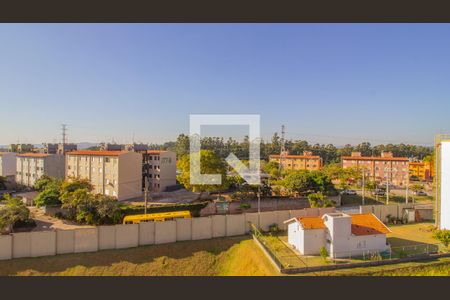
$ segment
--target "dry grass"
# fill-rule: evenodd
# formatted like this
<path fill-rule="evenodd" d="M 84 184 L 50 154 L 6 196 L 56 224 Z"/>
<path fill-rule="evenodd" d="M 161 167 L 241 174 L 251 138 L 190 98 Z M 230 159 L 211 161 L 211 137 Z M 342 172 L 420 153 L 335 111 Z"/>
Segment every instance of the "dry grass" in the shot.
<path fill-rule="evenodd" d="M 172 244 L 149 246 L 120 250 L 108 250 L 99 252 L 61 255 L 49 257 L 16 259 L 7 261 L 0 261 L 0 275 L 51 275 L 84 276 L 101 276 L 105 275 L 124 276 L 158 276 L 171 275 L 182 276 L 187 275 L 191 276 L 240 275 L 276 275 L 277 272 L 254 242 L 247 237 L 239 237 L 235 238 L 226 238 L 198 241 L 180 242 Z"/>

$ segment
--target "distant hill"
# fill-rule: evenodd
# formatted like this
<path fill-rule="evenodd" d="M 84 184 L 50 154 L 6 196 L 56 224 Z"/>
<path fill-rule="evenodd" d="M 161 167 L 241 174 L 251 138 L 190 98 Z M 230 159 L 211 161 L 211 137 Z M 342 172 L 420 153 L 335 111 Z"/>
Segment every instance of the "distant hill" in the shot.
<path fill-rule="evenodd" d="M 79 143 L 77 143 L 77 146 L 79 150 L 86 149 L 90 147 L 95 147 L 99 145 L 99 143 L 83 142 Z"/>

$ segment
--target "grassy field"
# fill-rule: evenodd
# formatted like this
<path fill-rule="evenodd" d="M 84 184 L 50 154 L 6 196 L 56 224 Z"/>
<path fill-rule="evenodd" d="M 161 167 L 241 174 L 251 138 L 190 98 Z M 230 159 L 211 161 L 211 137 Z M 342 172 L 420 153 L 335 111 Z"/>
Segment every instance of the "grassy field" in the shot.
<path fill-rule="evenodd" d="M 450 258 L 441 258 L 433 260 L 404 263 L 400 264 L 378 266 L 376 267 L 370 267 L 346 269 L 327 271 L 298 274 L 300 276 L 450 276 Z"/>
<path fill-rule="evenodd" d="M 120 250 L 108 250 L 99 252 L 61 255 L 49 257 L 16 259 L 7 261 L 0 261 L 0 275 L 54 275 L 93 276 L 112 275 L 121 276 L 129 275 L 138 276 L 191 275 L 205 276 L 228 275 L 241 276 L 278 275 L 277 271 L 266 258 L 262 252 L 249 237 L 238 237 L 236 238 L 223 238 L 210 240 L 182 242 L 164 245 L 147 246 L 136 248 Z"/>
<path fill-rule="evenodd" d="M 341 202 L 342 200 L 342 205 L 350 206 L 353 205 L 362 205 L 362 195 L 342 195 Z M 365 205 L 382 204 L 386 204 L 386 196 L 379 196 L 378 199 L 372 195 L 366 194 L 365 199 Z M 434 198 L 431 196 L 414 196 L 414 203 L 419 203 L 423 204 L 432 202 Z M 390 195 L 389 203 L 405 203 L 406 201 L 405 197 L 396 195 Z M 409 196 L 409 202 L 412 203 L 413 201 L 413 196 Z"/>

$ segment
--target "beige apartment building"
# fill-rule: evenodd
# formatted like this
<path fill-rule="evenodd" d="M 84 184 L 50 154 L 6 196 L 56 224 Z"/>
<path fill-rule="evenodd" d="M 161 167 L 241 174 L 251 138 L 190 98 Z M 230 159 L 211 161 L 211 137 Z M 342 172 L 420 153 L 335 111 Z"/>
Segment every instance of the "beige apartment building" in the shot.
<path fill-rule="evenodd" d="M 394 157 L 391 152 L 383 152 L 380 157 L 369 156 L 362 156 L 360 152 L 352 152 L 351 156 L 343 156 L 342 159 L 343 168 L 348 168 L 350 167 L 367 170 L 365 174 L 369 178 L 379 183 L 386 183 L 389 181 L 392 185 L 403 186 L 407 185 L 409 174 L 409 159 L 405 157 Z"/>
<path fill-rule="evenodd" d="M 317 170 L 321 169 L 322 165 L 322 160 L 320 156 L 313 155 L 311 151 L 304 151 L 302 155 L 289 155 L 287 152 L 281 155 L 269 155 L 269 161 L 273 161 L 279 163 L 284 170 Z"/>
<path fill-rule="evenodd" d="M 168 186 L 172 186 L 176 184 L 176 153 L 171 151 L 149 150 L 143 154 L 142 167 L 142 183 L 145 188 L 145 178 L 148 177 L 149 181 L 149 190 L 152 192 L 164 192 Z"/>
<path fill-rule="evenodd" d="M 60 178 L 64 178 L 64 156 L 55 154 L 31 153 L 26 153 L 24 154 L 18 154 L 16 157 L 16 183 L 30 187 L 34 186 L 36 180 L 40 178 L 43 174 L 53 177 Z"/>
<path fill-rule="evenodd" d="M 15 180 L 16 170 L 16 153 L 10 152 L 0 152 L 0 176 L 5 177 L 11 182 Z"/>
<path fill-rule="evenodd" d="M 115 197 L 120 201 L 142 196 L 142 154 L 133 152 L 123 151 L 102 151 L 80 150 L 66 153 L 66 177 L 72 177 L 89 179 L 94 188 L 93 192 Z"/>

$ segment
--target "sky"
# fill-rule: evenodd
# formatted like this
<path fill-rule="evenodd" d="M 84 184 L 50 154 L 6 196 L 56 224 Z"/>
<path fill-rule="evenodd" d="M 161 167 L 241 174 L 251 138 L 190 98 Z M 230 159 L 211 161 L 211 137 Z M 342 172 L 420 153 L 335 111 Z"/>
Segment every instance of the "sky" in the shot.
<path fill-rule="evenodd" d="M 367 141 L 373 144 L 402 142 L 430 146 L 437 133 L 450 133 L 449 111 L 450 107 L 450 24 L 0 24 L 0 144 L 55 142 L 61 139 L 61 123 L 68 124 L 68 142 L 98 142 L 102 141 L 160 143 L 173 140 L 181 133 L 189 134 L 189 114 L 259 114 L 261 118 L 261 136 L 267 140 L 285 124 L 287 139 L 304 139 L 313 143 L 354 144 Z M 222 135 L 243 136 L 246 130 L 232 128 L 217 131 Z"/>

